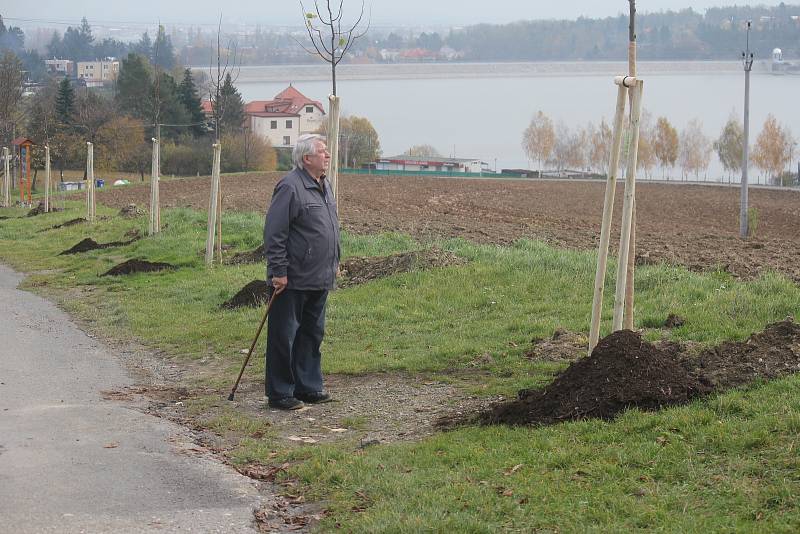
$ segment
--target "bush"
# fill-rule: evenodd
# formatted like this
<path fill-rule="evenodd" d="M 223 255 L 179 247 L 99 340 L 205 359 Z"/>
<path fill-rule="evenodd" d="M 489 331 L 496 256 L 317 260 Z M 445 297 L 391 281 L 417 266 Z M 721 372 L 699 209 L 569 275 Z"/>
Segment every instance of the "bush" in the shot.
<path fill-rule="evenodd" d="M 180 175 L 184 176 L 195 175 L 209 175 L 211 171 L 213 156 L 213 151 L 211 146 L 210 139 L 194 141 L 186 144 L 177 144 L 170 142 L 163 144 L 161 154 L 161 173 L 164 175 Z"/>
<path fill-rule="evenodd" d="M 233 134 L 224 134 L 222 140 L 221 168 L 222 172 L 272 171 L 277 169 L 277 155 L 269 142 L 250 132 L 245 131 Z"/>

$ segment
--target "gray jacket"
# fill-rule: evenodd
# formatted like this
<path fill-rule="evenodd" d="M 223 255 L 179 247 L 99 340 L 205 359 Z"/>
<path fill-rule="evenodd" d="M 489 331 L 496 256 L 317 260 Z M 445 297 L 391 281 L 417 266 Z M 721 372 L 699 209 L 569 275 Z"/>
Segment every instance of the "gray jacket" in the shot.
<path fill-rule="evenodd" d="M 305 170 L 296 168 L 278 182 L 274 190 L 270 206 L 267 212 L 264 230 L 264 240 L 268 278 L 288 276 L 288 289 L 303 290 L 333 289 L 340 256 L 339 227 L 336 204 L 327 179 L 323 179 L 321 187 Z"/>

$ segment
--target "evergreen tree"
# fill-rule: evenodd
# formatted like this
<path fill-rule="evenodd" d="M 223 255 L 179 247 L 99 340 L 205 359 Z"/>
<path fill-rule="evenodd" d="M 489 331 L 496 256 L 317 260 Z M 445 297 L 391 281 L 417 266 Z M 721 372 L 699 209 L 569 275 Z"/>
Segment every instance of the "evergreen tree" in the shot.
<path fill-rule="evenodd" d="M 152 62 L 154 66 L 162 68 L 169 71 L 175 67 L 175 58 L 174 49 L 170 37 L 166 35 L 164 27 L 160 24 L 156 39 L 153 45 L 153 51 Z"/>
<path fill-rule="evenodd" d="M 162 71 L 157 78 L 158 84 L 154 89 L 154 94 L 158 102 L 158 113 L 157 117 L 160 124 L 175 125 L 182 125 L 191 122 L 189 113 L 182 103 L 180 97 L 178 86 L 170 74 Z M 176 138 L 186 132 L 186 128 L 179 126 L 170 126 L 166 128 L 162 128 L 162 138 Z"/>
<path fill-rule="evenodd" d="M 219 136 L 223 132 L 234 132 L 241 129 L 244 121 L 244 104 L 241 95 L 233 84 L 231 74 L 227 73 L 225 77 L 224 82 L 220 90 L 219 101 L 217 105 L 216 117 L 218 121 L 219 131 Z"/>
<path fill-rule="evenodd" d="M 152 47 L 152 42 L 149 36 L 148 32 L 144 32 L 139 42 L 133 45 L 132 52 L 141 55 L 149 59 L 152 57 L 153 50 Z"/>
<path fill-rule="evenodd" d="M 196 137 L 202 136 L 206 133 L 205 120 L 205 115 L 202 109 L 201 101 L 196 88 L 190 69 L 186 68 L 184 72 L 184 77 L 178 88 L 179 96 L 180 100 L 183 104 L 189 114 L 190 122 L 195 124 L 190 129 Z"/>
<path fill-rule="evenodd" d="M 0 15 L 0 50 L 10 50 L 16 53 L 18 53 L 24 49 L 24 34 L 20 28 L 18 27 L 11 26 L 7 28 L 4 23 Z"/>
<path fill-rule="evenodd" d="M 62 124 L 70 124 L 74 114 L 75 94 L 69 79 L 65 76 L 58 86 L 58 90 L 56 95 L 55 104 L 56 117 Z"/>
<path fill-rule="evenodd" d="M 117 91 L 115 99 L 121 112 L 136 118 L 141 119 L 148 124 L 152 123 L 153 115 L 153 78 L 150 67 L 145 57 L 131 52 L 121 63 L 119 75 L 117 81 Z"/>

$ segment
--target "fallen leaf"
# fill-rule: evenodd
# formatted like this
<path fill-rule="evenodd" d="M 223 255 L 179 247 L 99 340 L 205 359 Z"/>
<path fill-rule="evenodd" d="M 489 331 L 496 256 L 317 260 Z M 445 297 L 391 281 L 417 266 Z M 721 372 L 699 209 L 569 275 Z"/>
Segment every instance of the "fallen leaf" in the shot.
<path fill-rule="evenodd" d="M 327 429 L 331 432 L 338 433 L 346 432 L 349 430 L 345 428 L 329 428 Z"/>
<path fill-rule="evenodd" d="M 113 442 L 106 444 L 102 447 L 107 448 L 117 448 L 119 445 L 120 444 L 116 442 Z"/>
<path fill-rule="evenodd" d="M 509 476 L 513 474 L 523 467 L 524 464 L 518 464 L 514 466 L 505 470 L 504 474 L 505 476 Z"/>

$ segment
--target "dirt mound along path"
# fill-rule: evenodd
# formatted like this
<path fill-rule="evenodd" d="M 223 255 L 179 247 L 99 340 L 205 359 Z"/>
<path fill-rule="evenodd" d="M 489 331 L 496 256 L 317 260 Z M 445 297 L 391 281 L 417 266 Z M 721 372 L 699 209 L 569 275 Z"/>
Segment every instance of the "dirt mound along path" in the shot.
<path fill-rule="evenodd" d="M 265 303 L 269 297 L 269 290 L 270 286 L 263 280 L 254 280 L 245 285 L 239 292 L 226 302 L 222 304 L 222 308 L 229 309 L 234 309 L 247 306 L 256 307 Z"/>
<path fill-rule="evenodd" d="M 59 255 L 67 255 L 81 253 L 89 251 L 109 248 L 131 244 L 139 238 L 135 238 L 128 241 L 117 241 L 100 244 L 90 238 L 85 238 L 72 247 L 60 253 Z"/>
<path fill-rule="evenodd" d="M 102 276 L 114 276 L 130 274 L 142 272 L 155 272 L 163 270 L 170 270 L 175 269 L 175 266 L 167 263 L 157 262 L 151 262 L 143 260 L 132 259 L 117 265 L 101 275 Z"/>
<path fill-rule="evenodd" d="M 589 357 L 577 360 L 555 378 L 551 384 L 542 389 L 520 391 L 518 399 L 500 404 L 477 416 L 477 423 L 488 424 L 533 425 L 588 418 L 610 419 L 625 409 L 634 407 L 646 410 L 655 410 L 666 406 L 685 403 L 693 398 L 762 380 L 769 380 L 800 371 L 800 327 L 790 317 L 783 321 L 768 325 L 763 332 L 754 334 L 745 342 L 729 342 L 698 352 L 678 344 L 654 345 L 643 340 L 638 333 L 624 330 L 613 333 L 602 340 Z M 452 422 L 442 421 L 446 426 Z"/>
<path fill-rule="evenodd" d="M 340 265 L 341 277 L 337 283 L 338 287 L 349 287 L 396 274 L 419 270 L 465 264 L 467 260 L 447 251 L 431 248 L 431 249 L 401 253 L 380 257 L 352 257 Z"/>
<path fill-rule="evenodd" d="M 590 356 L 574 362 L 549 385 L 542 390 L 523 390 L 517 400 L 499 405 L 479 417 L 481 423 L 503 423 L 515 425 L 548 424 L 566 420 L 589 418 L 610 419 L 626 408 L 635 407 L 650 410 L 685 402 L 703 392 L 703 386 L 685 367 L 634 332 L 623 330 L 614 333 L 601 340 Z"/>
<path fill-rule="evenodd" d="M 234 254 L 230 259 L 226 259 L 225 263 L 230 264 L 238 264 L 257 263 L 265 261 L 265 250 L 263 244 L 253 250 Z"/>

